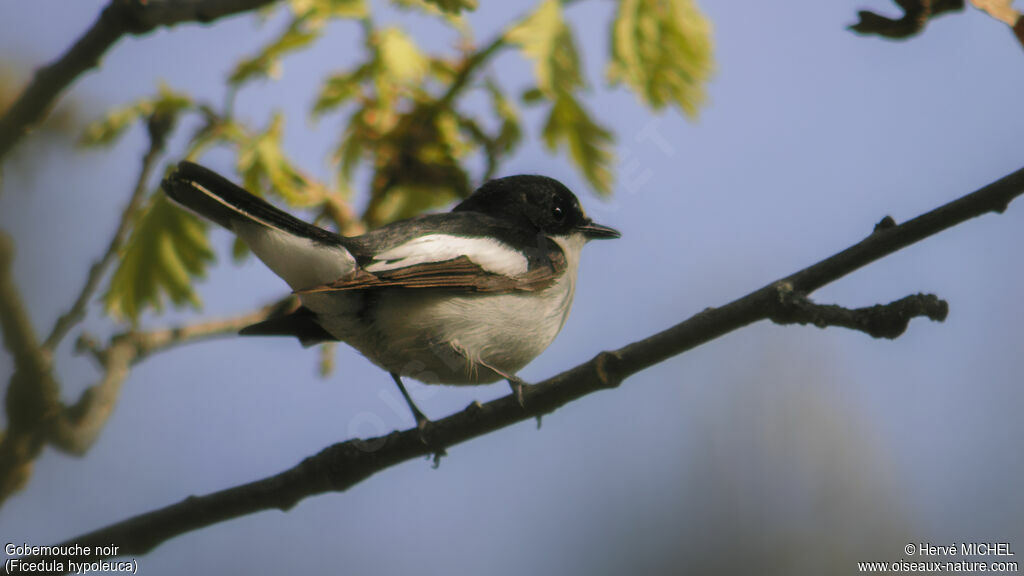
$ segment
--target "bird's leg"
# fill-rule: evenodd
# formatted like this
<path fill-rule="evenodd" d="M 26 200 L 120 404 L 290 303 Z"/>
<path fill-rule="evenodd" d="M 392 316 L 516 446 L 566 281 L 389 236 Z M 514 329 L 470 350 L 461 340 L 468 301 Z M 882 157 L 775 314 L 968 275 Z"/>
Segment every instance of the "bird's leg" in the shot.
<path fill-rule="evenodd" d="M 392 372 L 390 374 L 397 385 L 401 393 L 412 413 L 416 421 L 418 429 L 422 432 L 426 426 L 430 421 L 416 405 L 407 391 L 403 383 L 399 374 Z"/>
<path fill-rule="evenodd" d="M 509 382 L 512 391 L 515 395 L 518 403 L 521 407 L 525 407 L 523 395 L 524 387 L 529 386 L 529 384 L 514 374 L 508 374 L 492 366 L 481 360 L 477 360 L 477 363 L 494 372 Z"/>

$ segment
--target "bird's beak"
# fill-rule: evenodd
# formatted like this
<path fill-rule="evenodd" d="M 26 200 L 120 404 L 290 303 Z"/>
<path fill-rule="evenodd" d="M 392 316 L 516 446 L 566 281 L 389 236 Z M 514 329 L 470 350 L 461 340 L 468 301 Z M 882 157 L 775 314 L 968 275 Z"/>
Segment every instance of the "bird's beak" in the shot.
<path fill-rule="evenodd" d="M 587 239 L 613 239 L 621 237 L 621 233 L 613 228 L 601 225 L 588 220 L 586 223 L 578 227 L 578 230 L 584 234 Z"/>

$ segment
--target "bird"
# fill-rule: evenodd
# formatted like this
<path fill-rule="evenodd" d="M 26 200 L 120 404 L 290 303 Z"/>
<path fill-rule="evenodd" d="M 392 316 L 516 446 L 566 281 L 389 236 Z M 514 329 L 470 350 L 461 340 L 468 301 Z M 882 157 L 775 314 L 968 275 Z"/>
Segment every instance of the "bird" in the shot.
<path fill-rule="evenodd" d="M 293 217 L 206 167 L 183 160 L 160 183 L 163 190 L 173 202 L 235 233 L 268 268 L 287 283 L 302 304 L 296 310 L 241 329 L 241 336 L 293 336 L 305 347 L 328 341 L 344 341 L 392 376 L 421 430 L 430 421 L 414 402 L 403 384 L 403 376 L 429 384 L 470 385 L 507 380 L 522 405 L 524 381 L 516 374 L 550 345 L 565 323 L 574 297 L 581 251 L 588 240 L 620 238 L 620 231 L 592 222 L 574 194 L 556 179 L 538 175 L 516 175 L 489 180 L 448 212 L 428 214 L 390 223 L 358 236 L 343 236 Z"/>

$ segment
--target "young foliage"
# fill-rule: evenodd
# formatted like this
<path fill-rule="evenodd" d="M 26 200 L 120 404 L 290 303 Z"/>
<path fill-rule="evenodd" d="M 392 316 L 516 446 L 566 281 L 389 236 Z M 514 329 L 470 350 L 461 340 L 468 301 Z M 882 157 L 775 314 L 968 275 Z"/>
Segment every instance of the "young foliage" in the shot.
<path fill-rule="evenodd" d="M 477 9 L 477 0 L 423 0 L 426 2 L 436 6 L 442 11 L 448 13 L 458 14 L 463 10 L 467 10 L 471 11 Z"/>
<path fill-rule="evenodd" d="M 559 96 L 553 105 L 543 130 L 543 135 L 548 148 L 554 150 L 563 142 L 568 146 L 571 158 L 580 169 L 587 180 L 601 195 L 611 194 L 613 154 L 611 148 L 613 140 L 612 133 L 592 120 L 580 103 L 567 93 Z"/>
<path fill-rule="evenodd" d="M 379 31 L 376 36 L 377 48 L 379 56 L 379 69 L 386 78 L 395 85 L 408 86 L 416 84 L 421 81 L 428 70 L 429 60 L 417 47 L 411 38 L 399 28 L 390 27 Z"/>
<path fill-rule="evenodd" d="M 118 266 L 111 278 L 104 300 L 107 311 L 114 318 L 136 322 L 144 308 L 151 307 L 162 311 L 165 299 L 178 306 L 189 304 L 198 307 L 199 301 L 192 287 L 192 278 L 203 276 L 207 264 L 215 258 L 206 238 L 204 225 L 196 218 L 173 204 L 161 193 L 153 196 L 143 214 L 137 221 L 125 246 Z"/>
<path fill-rule="evenodd" d="M 704 100 L 704 86 L 712 71 L 712 48 L 710 26 L 692 0 L 622 0 L 612 27 L 612 58 L 608 68 L 608 79 L 613 84 L 625 82 L 632 88 L 645 104 L 656 110 L 674 104 L 691 117 L 695 117 L 699 106 Z"/>
<path fill-rule="evenodd" d="M 559 0 L 544 0 L 534 13 L 506 33 L 506 40 L 521 47 L 525 55 L 535 61 L 535 72 L 539 89 L 549 100 L 555 100 L 558 94 L 572 91 L 583 86 L 579 57 L 571 30 L 565 23 L 561 4 Z"/>
<path fill-rule="evenodd" d="M 610 194 L 612 182 L 611 162 L 613 158 L 611 133 L 591 118 L 572 93 L 584 86 L 579 57 L 571 30 L 564 20 L 561 2 L 557 0 L 544 0 L 533 14 L 507 32 L 506 41 L 519 45 L 525 54 L 535 61 L 535 73 L 537 80 L 537 93 L 528 94 L 527 101 L 542 97 L 551 101 L 552 105 L 544 130 L 544 138 L 549 148 L 554 149 L 563 142 L 568 145 L 570 157 L 590 184 L 601 194 Z"/>
<path fill-rule="evenodd" d="M 498 132 L 492 140 L 497 152 L 504 153 L 510 153 L 521 142 L 522 136 L 519 114 L 514 102 L 506 97 L 500 87 L 496 82 L 489 80 L 484 86 L 491 97 L 493 114 L 500 120 L 500 126 Z"/>
<path fill-rule="evenodd" d="M 280 61 L 285 55 L 306 48 L 319 37 L 327 21 L 332 18 L 365 18 L 369 13 L 364 0 L 291 0 L 291 6 L 293 17 L 288 26 L 278 37 L 265 46 L 255 55 L 240 61 L 229 76 L 229 83 L 238 86 L 258 78 L 277 78 L 280 73 Z"/>
<path fill-rule="evenodd" d="M 518 47 L 534 64 L 536 87 L 522 93 L 523 103 L 545 102 L 550 106 L 541 136 L 549 149 L 567 148 L 569 158 L 598 193 L 609 194 L 612 186 L 613 135 L 588 114 L 579 97 L 587 87 L 572 28 L 566 22 L 561 0 L 542 0 L 525 19 L 509 27 L 502 37 L 473 51 L 468 46 L 468 26 L 459 12 L 476 7 L 476 0 L 392 0 L 397 7 L 421 10 L 439 16 L 458 29 L 466 50 L 454 58 L 423 53 L 411 35 L 396 27 L 377 28 L 370 18 L 367 0 L 289 0 L 291 15 L 287 28 L 254 56 L 237 64 L 228 81 L 234 88 L 257 78 L 275 76 L 282 57 L 312 45 L 330 18 L 360 18 L 366 47 L 364 60 L 325 80 L 311 109 L 314 118 L 351 103 L 349 116 L 335 153 L 342 191 L 348 192 L 355 170 L 362 165 L 371 169 L 369 200 L 360 225 L 372 227 L 444 206 L 472 191 L 466 160 L 475 153 L 484 156 L 484 178 L 495 176 L 501 160 L 519 145 L 523 136 L 516 104 L 493 79 L 477 79 L 492 55 L 509 46 Z M 652 109 L 674 104 L 692 116 L 703 98 L 702 88 L 711 70 L 710 28 L 691 0 L 622 0 L 612 26 L 612 58 L 607 71 L 611 83 L 626 83 Z M 276 196 L 296 207 L 323 207 L 334 194 L 299 170 L 287 157 L 282 146 L 284 118 L 278 113 L 263 132 L 250 130 L 232 117 L 229 105 L 220 113 L 162 87 L 158 95 L 116 110 L 87 129 L 82 142 L 93 145 L 112 143 L 132 122 L 157 112 L 173 113 L 189 108 L 201 111 L 207 122 L 195 133 L 185 155 L 193 160 L 214 145 L 235 149 L 242 185 L 256 194 Z M 104 300 L 111 315 L 135 321 L 145 307 L 161 309 L 166 300 L 178 305 L 198 302 L 189 285 L 212 258 L 202 223 L 157 195 L 137 220 Z M 461 97 L 470 90 L 483 90 L 491 107 L 481 118 L 458 109 Z M 237 259 L 248 252 L 238 241 L 233 251 Z"/>
<path fill-rule="evenodd" d="M 366 18 L 369 14 L 369 10 L 364 0 L 290 0 L 292 11 L 296 18 L 325 19 L 330 18 L 344 18 L 355 19 Z"/>
<path fill-rule="evenodd" d="M 456 20 L 460 18 L 462 10 L 472 11 L 476 9 L 478 4 L 477 0 L 392 0 L 393 4 L 404 9 L 418 9 L 426 12 L 445 16 L 453 24 L 460 24 Z"/>
<path fill-rule="evenodd" d="M 459 132 L 457 118 L 453 113 L 426 105 L 422 105 L 401 116 L 395 128 L 387 132 L 374 144 L 374 160 L 375 170 L 372 182 L 371 201 L 364 217 L 370 227 L 409 217 L 446 205 L 456 199 L 466 197 L 470 191 L 469 178 L 459 160 L 469 148 Z"/>
<path fill-rule="evenodd" d="M 243 180 L 243 186 L 251 192 L 264 195 L 271 193 L 280 197 L 292 206 L 307 207 L 322 202 L 325 191 L 304 175 L 291 163 L 282 150 L 282 138 L 284 122 L 282 114 L 275 114 L 267 130 L 263 133 L 250 138 L 239 146 L 237 166 Z"/>
<path fill-rule="evenodd" d="M 360 93 L 362 83 L 366 81 L 372 71 L 372 66 L 368 63 L 362 65 L 351 71 L 333 75 L 326 79 L 314 104 L 312 112 L 314 117 L 330 112 Z"/>
<path fill-rule="evenodd" d="M 363 218 L 370 227 L 439 207 L 469 193 L 469 177 L 459 163 L 470 147 L 459 135 L 459 114 L 447 107 L 439 106 L 427 88 L 427 80 L 451 81 L 453 74 L 451 64 L 424 55 L 407 34 L 395 27 L 373 31 L 367 38 L 369 61 L 352 71 L 333 76 L 325 83 L 313 108 L 313 114 L 321 114 L 358 95 L 359 106 L 350 114 L 344 135 L 335 153 L 343 188 L 347 188 L 357 165 L 368 159 L 373 169 L 370 201 Z"/>
<path fill-rule="evenodd" d="M 102 118 L 87 125 L 79 139 L 79 145 L 90 147 L 111 145 L 135 122 L 141 119 L 150 117 L 155 114 L 170 117 L 193 106 L 193 102 L 188 95 L 173 91 L 165 85 L 161 85 L 156 96 L 141 99 L 131 104 L 111 110 Z"/>
<path fill-rule="evenodd" d="M 319 35 L 322 28 L 322 21 L 303 18 L 297 18 L 292 21 L 283 33 L 254 56 L 244 59 L 237 64 L 229 77 L 229 83 L 237 86 L 254 79 L 270 77 L 275 78 L 280 74 L 280 59 L 287 54 L 304 48 L 313 42 Z"/>

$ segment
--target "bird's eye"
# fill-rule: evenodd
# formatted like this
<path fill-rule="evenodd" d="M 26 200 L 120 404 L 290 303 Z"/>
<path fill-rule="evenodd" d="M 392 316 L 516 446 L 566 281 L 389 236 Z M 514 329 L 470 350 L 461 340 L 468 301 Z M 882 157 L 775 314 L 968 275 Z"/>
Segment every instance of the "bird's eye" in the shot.
<path fill-rule="evenodd" d="M 552 210 L 552 215 L 555 220 L 561 222 L 565 217 L 565 211 L 560 205 L 555 205 Z"/>

